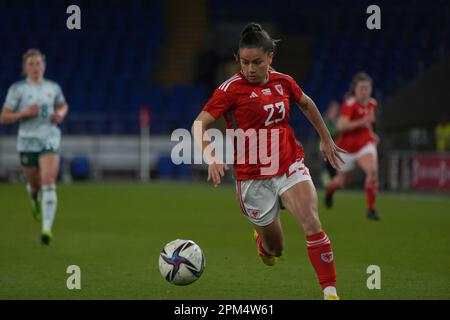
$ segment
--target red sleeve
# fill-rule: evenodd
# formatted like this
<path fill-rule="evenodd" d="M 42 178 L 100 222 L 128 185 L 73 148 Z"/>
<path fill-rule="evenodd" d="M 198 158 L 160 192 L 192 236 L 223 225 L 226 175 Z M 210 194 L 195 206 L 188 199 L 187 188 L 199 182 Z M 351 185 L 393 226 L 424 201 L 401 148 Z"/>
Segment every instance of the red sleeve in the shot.
<path fill-rule="evenodd" d="M 352 107 L 350 106 L 344 101 L 341 107 L 340 116 L 342 116 L 346 117 L 351 118 L 352 112 Z"/>
<path fill-rule="evenodd" d="M 220 89 L 216 89 L 212 96 L 205 105 L 203 109 L 203 111 L 205 111 L 209 113 L 216 119 L 218 118 L 226 112 L 231 108 L 231 104 L 229 96 L 224 91 Z"/>
<path fill-rule="evenodd" d="M 291 97 L 295 102 L 299 102 L 302 96 L 303 96 L 303 92 L 302 90 L 294 79 L 291 79 Z"/>

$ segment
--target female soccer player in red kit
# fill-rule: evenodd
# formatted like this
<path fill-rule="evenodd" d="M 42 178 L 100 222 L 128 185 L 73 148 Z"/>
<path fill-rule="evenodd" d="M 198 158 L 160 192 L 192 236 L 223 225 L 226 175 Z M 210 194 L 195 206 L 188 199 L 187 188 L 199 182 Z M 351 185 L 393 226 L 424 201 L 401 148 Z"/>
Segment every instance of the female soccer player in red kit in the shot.
<path fill-rule="evenodd" d="M 333 203 L 333 195 L 336 190 L 342 188 L 350 181 L 352 172 L 356 164 L 365 172 L 365 190 L 367 201 L 367 218 L 374 220 L 380 220 L 379 214 L 374 210 L 378 186 L 377 144 L 379 139 L 374 133 L 372 128 L 372 124 L 375 120 L 375 111 L 377 107 L 377 101 L 371 97 L 372 87 L 372 80 L 366 73 L 360 72 L 354 76 L 347 98 L 342 105 L 338 123 L 339 134 L 335 143 L 341 148 L 349 152 L 341 155 L 345 163 L 327 187 L 325 198 L 325 203 L 328 208 L 331 208 Z"/>
<path fill-rule="evenodd" d="M 235 152 L 234 169 L 238 202 L 244 215 L 252 223 L 258 253 L 263 263 L 273 266 L 283 250 L 283 233 L 279 216 L 280 209 L 285 208 L 292 214 L 302 227 L 305 233 L 309 257 L 323 291 L 324 299 L 337 301 L 335 264 L 331 244 L 327 235 L 322 229 L 318 214 L 317 194 L 304 161 L 303 149 L 296 140 L 292 129 L 289 125 L 290 99 L 296 102 L 305 115 L 314 126 L 321 138 L 320 149 L 324 157 L 338 169 L 341 158 L 338 151 L 345 152 L 335 145 L 314 102 L 303 92 L 292 77 L 275 71 L 270 67 L 273 57 L 276 43 L 259 24 L 250 23 L 242 30 L 237 57 L 241 70 L 218 87 L 197 118 L 192 130 L 194 137 L 203 152 L 210 142 L 201 138 L 209 126 L 223 114 L 227 124 L 227 128 L 250 133 L 245 135 L 245 161 L 239 161 L 239 155 Z M 208 178 L 217 187 L 228 168 L 224 161 L 213 156 L 209 159 Z M 276 162 L 270 171 L 260 158 L 255 164 L 246 160 L 252 157 L 251 153 L 261 151 L 264 133 L 271 138 L 265 150 L 270 150 L 270 158 Z M 201 134 L 196 133 L 196 126 L 201 124 Z M 257 139 L 249 142 L 253 138 Z"/>

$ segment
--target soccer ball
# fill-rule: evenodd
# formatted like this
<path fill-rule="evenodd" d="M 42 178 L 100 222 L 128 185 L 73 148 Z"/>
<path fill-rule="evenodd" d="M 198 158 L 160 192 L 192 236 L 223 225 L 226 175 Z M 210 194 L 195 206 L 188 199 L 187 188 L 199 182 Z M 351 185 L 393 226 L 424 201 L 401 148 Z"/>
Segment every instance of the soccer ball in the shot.
<path fill-rule="evenodd" d="M 159 269 L 162 276 L 169 282 L 176 285 L 187 285 L 197 280 L 203 272 L 205 267 L 205 258 L 201 249 L 195 242 L 188 240 L 176 239 L 166 244 L 159 256 Z"/>

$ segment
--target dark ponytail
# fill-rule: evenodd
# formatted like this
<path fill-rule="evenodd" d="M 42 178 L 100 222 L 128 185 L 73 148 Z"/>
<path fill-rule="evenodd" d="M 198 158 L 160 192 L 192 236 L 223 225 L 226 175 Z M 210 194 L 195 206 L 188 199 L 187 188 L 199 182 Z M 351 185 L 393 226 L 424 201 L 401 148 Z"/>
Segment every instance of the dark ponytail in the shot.
<path fill-rule="evenodd" d="M 241 38 L 245 36 L 247 33 L 252 32 L 262 32 L 263 30 L 261 25 L 257 23 L 251 22 L 252 23 L 248 23 L 243 29 L 240 34 Z"/>
<path fill-rule="evenodd" d="M 251 22 L 246 25 L 241 32 L 240 36 L 239 45 L 239 49 L 246 48 L 260 48 L 266 53 L 275 53 L 276 44 L 281 40 L 276 40 L 272 39 L 270 35 L 263 29 L 261 25 L 257 23 Z M 239 57 L 239 52 L 236 56 L 237 60 Z"/>

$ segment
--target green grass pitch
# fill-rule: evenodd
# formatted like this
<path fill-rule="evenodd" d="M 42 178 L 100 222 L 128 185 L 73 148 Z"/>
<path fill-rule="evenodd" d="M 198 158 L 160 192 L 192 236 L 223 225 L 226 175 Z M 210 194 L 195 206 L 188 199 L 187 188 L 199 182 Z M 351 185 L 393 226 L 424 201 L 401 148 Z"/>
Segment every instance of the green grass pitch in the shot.
<path fill-rule="evenodd" d="M 257 257 L 250 225 L 239 210 L 233 187 L 229 185 L 214 189 L 211 185 L 180 183 L 152 183 L 147 185 L 128 183 L 106 184 L 87 184 L 58 186 L 59 207 L 54 226 L 54 240 L 48 248 L 39 243 L 40 226 L 31 217 L 30 204 L 23 185 L 0 184 L 0 299 L 322 299 L 321 292 L 307 255 L 304 234 L 292 216 L 283 210 L 281 217 L 285 233 L 285 248 L 283 256 L 274 267 L 265 267 Z M 339 294 L 344 299 L 450 299 L 450 197 L 441 196 L 380 194 L 377 207 L 383 219 L 379 222 L 368 221 L 365 217 L 365 201 L 363 192 L 341 192 L 336 195 L 334 210 L 326 210 L 320 202 L 321 221 L 333 244 L 337 269 Z M 206 255 L 206 269 L 201 278 L 190 286 L 180 287 L 169 284 L 160 276 L 158 268 L 158 255 L 164 244 L 176 238 L 192 239 L 200 245 Z M 69 265 L 78 265 L 81 269 L 81 290 L 69 290 L 66 286 L 67 275 L 66 270 Z M 378 265 L 381 269 L 381 290 L 369 290 L 366 285 L 369 265 Z"/>

